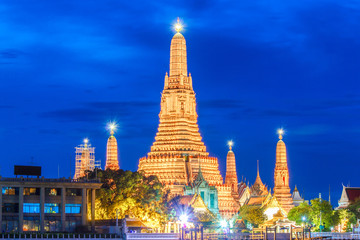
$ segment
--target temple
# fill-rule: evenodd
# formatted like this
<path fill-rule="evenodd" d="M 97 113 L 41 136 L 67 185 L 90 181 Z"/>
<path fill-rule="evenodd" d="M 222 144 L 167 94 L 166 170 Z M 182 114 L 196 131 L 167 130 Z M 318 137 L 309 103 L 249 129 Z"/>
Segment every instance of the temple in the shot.
<path fill-rule="evenodd" d="M 119 170 L 118 151 L 117 141 L 114 135 L 114 133 L 116 126 L 115 124 L 111 123 L 108 127 L 110 131 L 110 137 L 109 137 L 107 142 L 106 157 L 106 161 L 105 170 L 108 169 L 115 170 Z"/>
<path fill-rule="evenodd" d="M 231 141 L 230 140 L 228 144 L 229 146 L 229 150 L 227 156 L 226 167 L 226 171 L 225 184 L 231 186 L 232 191 L 235 193 L 237 192 L 238 182 L 236 168 L 235 155 L 233 151 L 232 150 L 233 142 Z"/>
<path fill-rule="evenodd" d="M 85 176 L 86 171 L 90 171 L 94 170 L 96 166 L 95 159 L 95 148 L 91 146 L 88 139 L 86 137 L 83 141 L 83 144 L 80 145 L 75 148 L 76 149 L 75 154 L 75 173 L 73 178 L 76 179 L 80 178 Z"/>
<path fill-rule="evenodd" d="M 284 131 L 281 129 L 278 131 L 279 135 L 279 140 L 277 144 L 276 151 L 276 161 L 274 173 L 274 195 L 277 199 L 282 208 L 288 213 L 293 206 L 293 201 L 292 196 L 290 192 L 289 181 L 289 173 L 288 169 L 287 160 L 286 146 L 282 139 L 283 139 L 283 135 Z"/>
<path fill-rule="evenodd" d="M 183 186 L 191 184 L 197 175 L 201 163 L 203 177 L 211 186 L 223 184 L 223 180 L 218 167 L 218 159 L 215 157 L 210 157 L 202 140 L 197 122 L 196 101 L 191 74 L 188 74 L 187 67 L 187 59 L 186 42 L 184 36 L 180 33 L 181 27 L 179 21 L 176 27 L 177 32 L 173 37 L 171 41 L 170 52 L 170 63 L 169 76 L 166 72 L 161 100 L 161 108 L 159 116 L 160 121 L 155 140 L 148 155 L 140 159 L 138 169 L 148 175 L 156 175 L 162 183 L 164 183 L 169 187 L 172 195 L 183 194 Z"/>
<path fill-rule="evenodd" d="M 155 139 L 147 156 L 139 159 L 138 170 L 147 175 L 156 175 L 160 181 L 168 187 L 172 196 L 184 196 L 184 199 L 194 199 L 215 216 L 220 214 L 222 218 L 230 219 L 237 214 L 241 206 L 245 204 L 260 207 L 266 212 L 270 221 L 275 215 L 277 220 L 286 217 L 287 213 L 293 206 L 289 185 L 289 177 L 286 154 L 286 148 L 281 133 L 276 152 L 275 181 L 274 195 L 261 180 L 258 165 L 256 181 L 251 187 L 243 181 L 238 183 L 236 167 L 236 161 L 232 141 L 228 142 L 229 148 L 226 159 L 226 173 L 224 182 L 219 170 L 218 158 L 210 157 L 205 145 L 202 140 L 197 122 L 196 101 L 192 78 L 188 72 L 186 42 L 184 37 L 180 32 L 183 26 L 178 22 L 175 27 L 177 32 L 171 40 L 169 74 L 165 73 L 164 86 L 162 93 L 159 117 L 159 124 Z"/>
<path fill-rule="evenodd" d="M 300 194 L 298 190 L 296 185 L 295 184 L 295 188 L 292 194 L 293 203 L 295 207 L 300 205 L 301 203 L 305 202 L 303 198 Z"/>

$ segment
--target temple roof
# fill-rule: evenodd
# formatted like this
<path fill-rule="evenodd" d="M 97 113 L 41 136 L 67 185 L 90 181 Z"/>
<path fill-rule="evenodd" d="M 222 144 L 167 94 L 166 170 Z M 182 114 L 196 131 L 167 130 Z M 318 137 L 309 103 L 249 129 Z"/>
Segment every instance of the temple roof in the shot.
<path fill-rule="evenodd" d="M 260 177 L 259 170 L 259 163 L 258 161 L 257 170 L 257 175 L 256 179 L 254 183 L 251 187 L 251 194 L 259 196 L 266 195 L 268 194 L 268 190 L 266 186 L 263 183 Z"/>
<path fill-rule="evenodd" d="M 360 188 L 353 188 L 347 187 L 346 190 L 346 192 L 348 196 L 349 201 L 352 202 L 358 200 L 356 199 L 360 199 Z"/>
<path fill-rule="evenodd" d="M 296 186 L 295 187 L 295 188 L 292 194 L 293 201 L 302 201 L 304 200 L 301 196 Z"/>

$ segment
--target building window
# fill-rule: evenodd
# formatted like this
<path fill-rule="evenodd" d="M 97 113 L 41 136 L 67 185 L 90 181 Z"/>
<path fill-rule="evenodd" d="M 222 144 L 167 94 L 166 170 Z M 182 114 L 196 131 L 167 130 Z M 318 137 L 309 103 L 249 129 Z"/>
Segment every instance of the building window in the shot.
<path fill-rule="evenodd" d="M 24 188 L 24 192 L 23 190 L 24 195 L 40 195 L 40 188 Z"/>
<path fill-rule="evenodd" d="M 40 213 L 40 204 L 38 203 L 24 203 L 23 206 L 23 212 L 26 213 Z"/>
<path fill-rule="evenodd" d="M 61 189 L 59 188 L 46 188 L 45 191 L 45 195 L 48 196 L 60 196 L 61 194 Z"/>
<path fill-rule="evenodd" d="M 2 187 L 2 195 L 18 195 L 19 193 L 19 188 L 15 187 Z"/>
<path fill-rule="evenodd" d="M 18 213 L 19 209 L 19 204 L 17 203 L 3 203 L 2 210 L 3 213 Z"/>
<path fill-rule="evenodd" d="M 45 220 L 44 223 L 44 230 L 48 232 L 60 232 L 61 230 L 61 220 Z"/>
<path fill-rule="evenodd" d="M 40 222 L 38 217 L 24 217 L 23 224 L 23 231 L 39 231 L 40 229 Z"/>
<path fill-rule="evenodd" d="M 78 189 L 71 188 L 67 189 L 66 190 L 66 196 L 82 196 L 82 189 Z"/>
<path fill-rule="evenodd" d="M 44 206 L 44 212 L 47 213 L 60 213 L 59 208 L 60 210 L 60 204 L 54 203 L 45 203 Z"/>
<path fill-rule="evenodd" d="M 212 192 L 212 194 L 210 194 L 210 208 L 215 208 L 215 196 Z"/>
<path fill-rule="evenodd" d="M 65 230 L 68 232 L 73 232 L 75 231 L 77 226 L 81 226 L 81 217 L 72 217 L 66 216 L 65 226 Z"/>
<path fill-rule="evenodd" d="M 65 213 L 76 214 L 82 213 L 81 212 L 81 204 L 66 204 L 65 207 Z"/>
<path fill-rule="evenodd" d="M 5 232 L 9 233 L 10 232 L 17 232 L 18 230 L 18 217 L 12 216 L 4 216 L 3 214 L 2 221 L 2 231 Z"/>

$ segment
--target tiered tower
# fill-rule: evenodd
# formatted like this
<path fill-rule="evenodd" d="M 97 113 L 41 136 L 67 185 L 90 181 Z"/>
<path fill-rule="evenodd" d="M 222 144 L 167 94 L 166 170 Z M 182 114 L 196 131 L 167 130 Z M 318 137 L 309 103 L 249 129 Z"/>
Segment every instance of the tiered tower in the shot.
<path fill-rule="evenodd" d="M 275 185 L 274 190 L 274 194 L 282 208 L 287 212 L 294 206 L 292 198 L 290 191 L 289 182 L 289 174 L 287 162 L 286 144 L 282 141 L 284 132 L 281 128 L 278 132 L 279 134 L 279 140 L 277 144 L 276 151 L 276 162 L 274 174 L 274 179 Z"/>
<path fill-rule="evenodd" d="M 202 172 L 205 179 L 210 185 L 215 185 L 222 184 L 223 180 L 219 171 L 217 158 L 209 156 L 200 134 L 197 122 L 196 101 L 192 83 L 192 77 L 187 71 L 187 59 L 186 42 L 184 37 L 180 32 L 182 28 L 179 21 L 175 27 L 177 32 L 172 38 L 170 50 L 170 63 L 169 76 L 166 72 L 164 83 L 164 87 L 161 99 L 160 121 L 155 140 L 148 155 L 139 160 L 139 170 L 144 172 L 147 175 L 156 175 L 161 182 L 169 186 L 172 194 L 182 194 L 183 185 L 191 183 L 199 170 L 199 164 L 201 164 Z"/>
<path fill-rule="evenodd" d="M 114 123 L 110 123 L 108 127 L 108 128 L 110 131 L 110 136 L 108 139 L 107 144 L 106 159 L 106 163 L 105 170 L 108 169 L 115 170 L 119 170 L 118 152 L 117 141 L 114 135 L 114 132 L 116 128 L 116 126 Z"/>
<path fill-rule="evenodd" d="M 235 155 L 233 151 L 232 150 L 233 142 L 231 141 L 228 142 L 229 150 L 227 156 L 226 167 L 226 171 L 225 184 L 231 186 L 233 192 L 236 193 L 237 193 L 238 181 L 236 169 Z"/>
<path fill-rule="evenodd" d="M 89 140 L 85 137 L 84 142 L 84 143 L 76 147 L 75 158 L 75 172 L 74 179 L 77 179 L 85 176 L 85 171 L 90 171 L 94 170 L 96 166 L 95 161 L 95 148 L 90 146 L 92 145 L 90 143 L 89 145 Z"/>

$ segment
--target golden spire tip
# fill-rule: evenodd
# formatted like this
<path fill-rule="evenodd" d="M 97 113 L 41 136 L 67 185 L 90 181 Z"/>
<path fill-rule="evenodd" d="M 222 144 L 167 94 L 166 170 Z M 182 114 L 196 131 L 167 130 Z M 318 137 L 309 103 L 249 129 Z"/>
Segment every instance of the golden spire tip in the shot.
<path fill-rule="evenodd" d="M 227 142 L 229 143 L 227 145 L 229 146 L 229 150 L 232 151 L 232 147 L 234 144 L 235 143 L 231 140 Z"/>
<path fill-rule="evenodd" d="M 175 31 L 178 33 L 183 29 L 183 26 L 180 22 L 179 16 L 177 19 L 177 22 L 174 26 Z"/>
<path fill-rule="evenodd" d="M 282 129 L 278 129 L 278 131 L 279 139 L 282 140 L 284 134 L 284 130 L 281 128 Z"/>
<path fill-rule="evenodd" d="M 107 127 L 108 129 L 109 131 L 110 129 L 110 134 L 113 135 L 115 130 L 116 130 L 117 126 L 115 122 L 109 122 Z"/>

